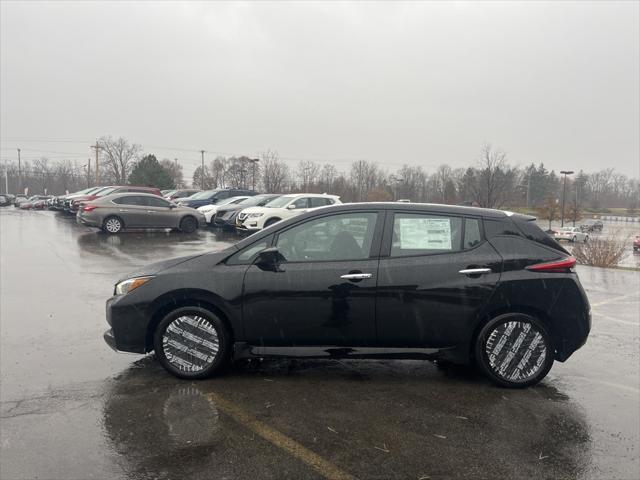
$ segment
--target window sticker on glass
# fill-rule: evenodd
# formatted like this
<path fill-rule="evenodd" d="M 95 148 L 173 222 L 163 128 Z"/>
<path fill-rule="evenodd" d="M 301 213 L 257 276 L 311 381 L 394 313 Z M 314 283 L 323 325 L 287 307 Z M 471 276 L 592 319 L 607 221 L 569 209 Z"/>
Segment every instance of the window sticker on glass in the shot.
<path fill-rule="evenodd" d="M 449 250 L 452 250 L 451 237 L 452 239 L 450 218 L 437 219 L 431 218 L 400 218 L 400 231 L 401 249 Z"/>

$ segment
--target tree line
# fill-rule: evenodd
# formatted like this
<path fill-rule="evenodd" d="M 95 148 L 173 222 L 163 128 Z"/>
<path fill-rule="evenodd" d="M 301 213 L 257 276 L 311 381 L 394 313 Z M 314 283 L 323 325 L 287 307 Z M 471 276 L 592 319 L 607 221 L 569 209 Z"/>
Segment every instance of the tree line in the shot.
<path fill-rule="evenodd" d="M 100 161 L 100 184 L 122 184 L 151 185 L 163 189 L 190 187 L 210 189 L 230 187 L 254 189 L 269 193 L 307 192 L 337 194 L 345 202 L 406 200 L 421 202 L 473 205 L 490 208 L 526 207 L 534 209 L 552 208 L 562 198 L 563 176 L 541 163 L 520 167 L 512 165 L 504 151 L 489 144 L 483 146 L 467 168 L 456 168 L 443 164 L 430 173 L 419 166 L 406 165 L 394 170 L 364 159 L 352 162 L 347 171 L 339 171 L 334 164 L 302 160 L 292 167 L 271 150 L 262 153 L 256 158 L 245 156 L 217 157 L 196 168 L 190 182 L 183 178 L 182 166 L 177 160 L 163 159 L 159 161 L 153 153 L 144 154 L 142 147 L 123 138 L 102 137 L 98 142 Z M 640 206 L 640 180 L 607 168 L 596 172 L 577 171 L 566 179 L 566 203 L 569 208 L 623 207 L 635 212 Z M 8 180 L 10 193 L 28 186 L 30 192 L 58 194 L 95 185 L 95 171 L 66 160 L 51 161 L 44 157 L 31 162 L 22 162 L 20 176 L 16 162 L 3 163 L 1 175 Z M 0 180 L 0 192 L 5 190 L 5 182 Z"/>

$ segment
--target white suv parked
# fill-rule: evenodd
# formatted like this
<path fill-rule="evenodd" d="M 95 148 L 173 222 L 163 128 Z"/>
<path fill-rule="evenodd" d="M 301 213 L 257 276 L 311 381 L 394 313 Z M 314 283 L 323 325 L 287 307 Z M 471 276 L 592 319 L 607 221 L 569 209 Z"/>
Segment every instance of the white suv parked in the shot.
<path fill-rule="evenodd" d="M 267 227 L 277 222 L 305 212 L 313 208 L 321 207 L 341 203 L 338 196 L 323 194 L 290 194 L 281 196 L 273 200 L 264 206 L 260 207 L 252 207 L 242 210 L 238 215 L 236 219 L 236 228 L 240 231 L 254 232 Z"/>

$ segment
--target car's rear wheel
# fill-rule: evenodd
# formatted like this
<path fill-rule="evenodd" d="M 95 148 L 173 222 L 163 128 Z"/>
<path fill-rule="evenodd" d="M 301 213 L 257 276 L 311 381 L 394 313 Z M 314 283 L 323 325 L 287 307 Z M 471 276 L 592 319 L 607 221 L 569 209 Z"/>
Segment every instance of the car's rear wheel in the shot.
<path fill-rule="evenodd" d="M 123 229 L 124 225 L 121 219 L 115 216 L 111 216 L 106 218 L 103 222 L 102 230 L 106 233 L 113 234 L 119 233 Z"/>
<path fill-rule="evenodd" d="M 198 379 L 210 376 L 219 370 L 229 357 L 230 348 L 230 339 L 227 329 L 221 319 L 213 313 L 200 307 L 184 307 L 173 311 L 163 318 L 159 324 L 154 334 L 154 347 L 157 358 L 164 368 L 177 377 L 188 379 Z"/>
<path fill-rule="evenodd" d="M 191 216 L 186 216 L 188 217 L 183 218 L 180 223 L 180 230 L 185 233 L 192 233 L 196 230 L 198 225 L 196 220 L 195 218 Z"/>
<path fill-rule="evenodd" d="M 522 388 L 536 384 L 546 376 L 554 362 L 554 350 L 552 340 L 545 327 L 539 320 L 529 315 L 517 313 L 511 313 L 498 316 L 487 323 L 478 334 L 475 344 L 475 357 L 479 367 L 489 379 L 501 386 L 512 388 Z"/>

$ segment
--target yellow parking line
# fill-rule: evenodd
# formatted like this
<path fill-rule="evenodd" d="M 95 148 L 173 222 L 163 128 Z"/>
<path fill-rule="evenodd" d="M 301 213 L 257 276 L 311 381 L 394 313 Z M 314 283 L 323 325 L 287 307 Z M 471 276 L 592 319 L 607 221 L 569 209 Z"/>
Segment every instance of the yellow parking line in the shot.
<path fill-rule="evenodd" d="M 353 476 L 343 471 L 335 465 L 313 452 L 294 440 L 257 419 L 237 405 L 227 400 L 216 393 L 208 393 L 208 398 L 213 401 L 218 409 L 235 420 L 235 421 L 248 428 L 264 439 L 310 466 L 325 478 L 333 480 L 356 480 Z"/>
<path fill-rule="evenodd" d="M 599 302 L 598 302 L 591 304 L 591 307 L 598 307 L 604 305 L 622 300 L 633 296 L 637 296 L 638 294 L 639 293 L 636 292 L 612 298 Z"/>

